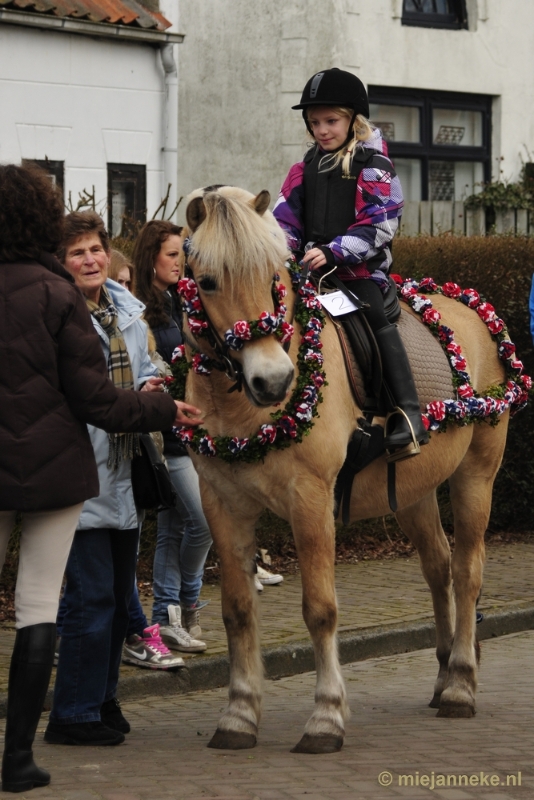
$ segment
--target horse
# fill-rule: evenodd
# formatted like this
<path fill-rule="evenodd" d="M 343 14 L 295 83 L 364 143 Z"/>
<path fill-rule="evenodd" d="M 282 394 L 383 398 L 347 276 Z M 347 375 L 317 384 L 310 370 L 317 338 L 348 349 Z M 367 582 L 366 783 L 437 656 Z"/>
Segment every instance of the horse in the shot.
<path fill-rule="evenodd" d="M 315 706 L 293 753 L 330 753 L 341 749 L 349 710 L 337 652 L 336 625 L 334 485 L 362 411 L 355 405 L 334 324 L 326 322 L 321 335 L 325 374 L 317 416 L 306 420 L 303 435 L 276 427 L 273 416 L 297 384 L 303 365 L 301 336 L 288 330 L 297 295 L 289 289 L 283 305 L 273 288 L 278 277 L 285 286 L 291 286 L 286 239 L 269 209 L 269 192 L 254 195 L 237 187 L 221 186 L 196 191 L 188 198 L 183 263 L 184 330 L 186 358 L 216 365 L 213 370 L 188 370 L 184 399 L 203 410 L 205 429 L 201 443 L 191 454 L 199 476 L 202 502 L 220 561 L 222 608 L 230 661 L 229 701 L 208 746 L 223 749 L 244 749 L 256 746 L 261 712 L 262 678 L 257 595 L 253 583 L 256 547 L 254 526 L 265 508 L 291 523 L 302 579 L 302 613 L 313 644 L 316 668 Z M 490 515 L 492 486 L 504 452 L 509 414 L 507 409 L 497 424 L 448 425 L 445 431 L 433 434 L 418 456 L 396 463 L 397 522 L 418 552 L 422 571 L 430 589 L 435 620 L 438 672 L 430 705 L 443 717 L 474 716 L 477 679 L 476 605 L 481 589 L 485 551 L 484 536 Z M 438 293 L 432 303 L 461 346 L 475 392 L 482 394 L 491 386 L 504 383 L 505 371 L 485 322 L 467 306 Z M 355 476 L 350 499 L 351 521 L 389 514 L 386 458 L 382 455 Z M 435 489 L 448 480 L 454 523 L 454 550 L 452 555 L 440 519 Z M 282 443 L 256 457 L 233 459 L 230 454 L 261 438 L 272 436 L 273 426 Z M 277 317 L 284 321 L 269 335 L 254 335 L 238 322 Z M 230 351 L 223 346 L 228 331 L 243 335 Z M 193 429 L 184 432 L 183 441 L 193 444 Z M 216 441 L 225 443 L 224 452 L 215 450 Z M 415 314 L 407 307 L 402 314 Z"/>

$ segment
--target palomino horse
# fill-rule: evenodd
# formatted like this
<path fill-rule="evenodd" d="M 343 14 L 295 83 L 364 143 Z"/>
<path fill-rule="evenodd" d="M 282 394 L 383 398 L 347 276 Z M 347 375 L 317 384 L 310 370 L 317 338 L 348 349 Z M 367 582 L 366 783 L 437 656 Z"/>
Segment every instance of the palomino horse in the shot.
<path fill-rule="evenodd" d="M 271 416 L 295 385 L 300 369 L 298 323 L 288 353 L 275 335 L 253 336 L 229 356 L 214 353 L 237 320 L 257 320 L 277 302 L 273 279 L 277 272 L 288 290 L 286 320 L 291 320 L 295 294 L 285 264 L 289 255 L 283 234 L 268 209 L 269 195 L 263 191 L 256 197 L 241 189 L 224 186 L 194 192 L 187 207 L 186 273 L 192 281 L 181 285 L 182 296 L 194 300 L 185 328 L 188 347 L 228 365 L 228 376 L 215 368 L 208 376 L 189 371 L 186 386 L 186 401 L 202 409 L 208 434 L 192 456 L 200 478 L 202 500 L 221 564 L 222 611 L 227 634 L 231 668 L 229 703 L 208 746 L 232 749 L 250 748 L 256 744 L 261 709 L 262 675 L 256 590 L 253 585 L 256 521 L 266 507 L 291 524 L 301 570 L 304 619 L 313 642 L 317 675 L 315 707 L 295 752 L 330 753 L 342 746 L 348 707 L 336 646 L 337 607 L 334 574 L 334 486 L 361 411 L 354 405 L 335 328 L 328 322 L 321 333 L 327 385 L 322 386 L 323 401 L 310 434 L 282 448 L 272 450 L 256 461 L 232 460 L 229 451 L 238 449 L 260 429 L 268 436 Z M 433 600 L 439 669 L 431 705 L 444 717 L 469 717 L 474 714 L 477 677 L 475 605 L 481 589 L 484 555 L 484 535 L 489 517 L 493 482 L 503 456 L 509 412 L 505 412 L 499 424 L 450 425 L 445 432 L 434 433 L 419 456 L 397 463 L 398 522 L 417 550 Z M 490 386 L 504 382 L 504 368 L 487 328 L 478 315 L 461 303 L 439 294 L 432 301 L 462 348 L 475 391 L 482 393 Z M 351 518 L 355 520 L 389 514 L 385 457 L 381 457 L 356 476 L 351 497 Z M 454 516 L 455 547 L 452 557 L 439 517 L 435 488 L 448 479 Z M 243 392 L 231 391 L 228 379 L 241 369 Z M 213 457 L 216 441 L 226 441 L 225 453 Z M 200 302 L 205 312 L 203 324 L 193 319 Z"/>

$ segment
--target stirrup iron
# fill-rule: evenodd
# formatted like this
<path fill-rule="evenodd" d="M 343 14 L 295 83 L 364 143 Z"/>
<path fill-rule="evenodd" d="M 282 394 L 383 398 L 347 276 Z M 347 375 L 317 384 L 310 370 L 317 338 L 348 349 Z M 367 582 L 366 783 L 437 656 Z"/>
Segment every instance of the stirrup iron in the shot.
<path fill-rule="evenodd" d="M 386 448 L 386 463 L 392 463 L 413 457 L 420 454 L 420 445 L 416 438 L 413 426 L 410 419 L 404 410 L 397 406 L 392 412 L 388 413 L 385 423 L 384 434 L 386 438 L 388 434 L 388 424 L 391 418 L 399 414 L 403 416 L 409 427 L 412 440 L 411 443 L 402 446 L 392 451 Z"/>

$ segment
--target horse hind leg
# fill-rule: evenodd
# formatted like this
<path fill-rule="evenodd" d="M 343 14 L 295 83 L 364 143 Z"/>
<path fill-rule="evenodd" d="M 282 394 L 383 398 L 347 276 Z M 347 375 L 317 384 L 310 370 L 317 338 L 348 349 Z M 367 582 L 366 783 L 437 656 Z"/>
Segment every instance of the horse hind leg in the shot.
<path fill-rule="evenodd" d="M 434 693 L 429 705 L 433 708 L 439 708 L 441 696 L 448 679 L 448 665 L 452 647 L 455 610 L 452 589 L 450 548 L 441 524 L 436 495 L 433 491 L 415 504 L 398 512 L 396 516 L 401 528 L 417 549 L 423 574 L 431 592 L 436 628 L 436 655 L 439 666 L 438 674 L 434 687 Z"/>
<path fill-rule="evenodd" d="M 506 439 L 507 421 L 505 417 L 495 429 L 486 424 L 475 427 L 471 444 L 456 472 L 449 479 L 450 497 L 453 510 L 455 543 L 452 561 L 452 572 L 456 606 L 456 621 L 453 645 L 449 663 L 447 684 L 442 694 L 438 716 L 445 717 L 471 717 L 476 713 L 475 706 L 479 652 L 476 636 L 476 603 L 481 591 L 485 553 L 484 536 L 490 516 L 493 482 L 501 461 Z"/>
<path fill-rule="evenodd" d="M 332 753 L 341 750 L 346 730 L 344 724 L 350 715 L 344 683 L 339 664 L 336 633 L 337 621 L 337 607 L 334 570 L 335 554 L 332 501 L 315 490 L 314 494 L 308 494 L 306 502 L 295 512 L 293 530 L 300 564 L 303 594 L 303 615 L 313 643 L 317 676 L 314 712 L 306 724 L 304 734 L 292 752 L 316 754 Z M 312 505 L 309 497 L 314 497 Z"/>

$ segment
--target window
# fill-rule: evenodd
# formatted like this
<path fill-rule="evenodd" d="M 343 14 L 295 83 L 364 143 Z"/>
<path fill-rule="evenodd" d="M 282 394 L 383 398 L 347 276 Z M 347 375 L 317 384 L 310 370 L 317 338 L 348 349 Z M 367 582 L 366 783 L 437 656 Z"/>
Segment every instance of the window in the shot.
<path fill-rule="evenodd" d="M 53 183 L 59 187 L 64 194 L 64 161 L 52 161 L 46 158 L 42 160 L 36 159 L 24 159 L 22 164 L 28 164 L 35 163 L 48 173 Z"/>
<path fill-rule="evenodd" d="M 402 24 L 406 25 L 455 29 L 467 28 L 467 16 L 465 0 L 403 0 Z"/>
<path fill-rule="evenodd" d="M 130 236 L 134 234 L 140 225 L 146 221 L 146 167 L 142 165 L 112 164 L 108 162 L 108 229 L 111 236 Z"/>
<path fill-rule="evenodd" d="M 462 200 L 479 189 L 481 184 L 491 179 L 490 143 L 491 131 L 491 100 L 490 96 L 377 87 L 369 86 L 370 120 L 381 129 L 402 184 L 405 200 Z"/>

